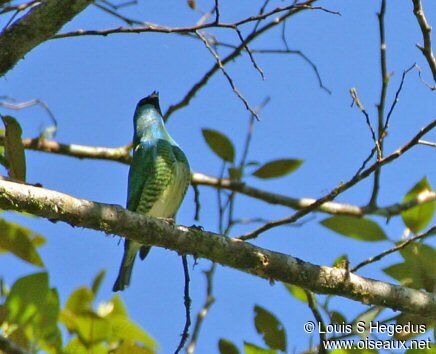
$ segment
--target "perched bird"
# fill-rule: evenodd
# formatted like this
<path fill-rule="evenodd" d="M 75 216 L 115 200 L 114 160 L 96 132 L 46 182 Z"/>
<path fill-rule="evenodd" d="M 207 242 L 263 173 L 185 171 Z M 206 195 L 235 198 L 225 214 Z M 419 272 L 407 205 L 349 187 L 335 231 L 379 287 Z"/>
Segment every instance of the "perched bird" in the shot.
<path fill-rule="evenodd" d="M 155 92 L 139 101 L 134 114 L 133 158 L 129 173 L 127 209 L 138 213 L 155 217 L 170 218 L 174 219 L 188 188 L 190 180 L 190 168 L 186 156 L 166 130 L 159 104 L 159 94 Z M 124 253 L 118 276 L 113 287 L 113 291 L 123 290 L 129 285 L 135 258 L 138 251 L 142 260 L 147 256 L 150 248 L 134 241 L 125 239 Z"/>

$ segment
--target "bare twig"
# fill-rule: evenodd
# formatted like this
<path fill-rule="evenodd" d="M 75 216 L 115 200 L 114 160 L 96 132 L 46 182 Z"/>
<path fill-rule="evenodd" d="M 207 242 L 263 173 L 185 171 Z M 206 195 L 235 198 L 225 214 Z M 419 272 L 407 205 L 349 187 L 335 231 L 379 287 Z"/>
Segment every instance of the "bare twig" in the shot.
<path fill-rule="evenodd" d="M 351 272 L 355 272 L 362 267 L 380 260 L 381 259 L 390 254 L 403 249 L 414 241 L 421 240 L 427 237 L 436 233 L 436 226 L 434 226 L 425 232 L 414 236 L 397 244 L 396 246 L 384 251 L 377 255 L 359 263 L 350 270 Z"/>
<path fill-rule="evenodd" d="M 370 117 L 365 108 L 361 102 L 358 96 L 357 91 L 354 87 L 350 89 L 350 94 L 353 100 L 351 107 L 355 104 L 364 115 L 366 120 L 366 123 L 370 130 L 372 139 L 375 145 L 377 153 L 379 160 L 382 156 L 381 148 L 374 129 L 371 123 Z"/>
<path fill-rule="evenodd" d="M 326 354 L 327 352 L 324 342 L 325 343 L 327 342 L 326 331 L 326 327 L 323 319 L 318 309 L 315 295 L 310 291 L 304 289 L 308 302 L 309 307 L 311 310 L 313 315 L 317 322 L 317 323 L 320 327 L 318 330 L 320 339 L 320 343 L 318 347 L 318 353 L 321 354 Z"/>
<path fill-rule="evenodd" d="M 424 140 L 419 140 L 418 143 L 419 144 L 432 147 L 436 147 L 436 143 L 435 142 L 431 142 Z"/>
<path fill-rule="evenodd" d="M 183 348 L 185 344 L 189 337 L 189 328 L 191 324 L 191 313 L 190 315 L 191 307 L 191 299 L 189 293 L 189 283 L 190 281 L 187 257 L 186 255 L 182 255 L 182 259 L 184 274 L 184 281 L 185 279 L 184 288 L 184 295 L 185 317 L 186 317 L 185 324 L 183 331 L 181 335 L 181 339 L 177 348 L 175 354 L 179 353 Z"/>
<path fill-rule="evenodd" d="M 268 223 L 253 231 L 239 237 L 242 240 L 246 240 L 255 238 L 260 234 L 275 227 L 276 227 L 286 224 L 292 223 L 311 212 L 324 203 L 333 200 L 338 195 L 347 190 L 354 185 L 372 174 L 376 169 L 389 163 L 398 158 L 418 143 L 421 137 L 423 136 L 436 126 L 436 120 L 433 121 L 420 130 L 421 131 L 408 142 L 400 148 L 388 156 L 377 161 L 359 174 L 356 175 L 347 182 L 339 185 L 323 197 L 317 199 L 314 203 L 307 207 L 298 211 L 291 216 Z"/>
<path fill-rule="evenodd" d="M 436 60 L 433 53 L 432 49 L 431 38 L 431 31 L 432 29 L 430 25 L 427 21 L 421 2 L 421 0 L 412 0 L 414 5 L 414 9 L 413 11 L 416 17 L 420 27 L 423 36 L 424 46 L 418 45 L 417 46 L 421 51 L 425 57 L 432 72 L 434 81 L 436 82 Z"/>
<path fill-rule="evenodd" d="M 213 263 L 208 271 L 203 272 L 205 273 L 207 283 L 206 288 L 206 299 L 202 309 L 198 312 L 190 343 L 188 345 L 186 351 L 189 354 L 194 354 L 196 346 L 201 327 L 201 326 L 211 307 L 215 301 L 213 294 L 213 275 L 215 271 L 216 267 L 216 263 Z"/>
<path fill-rule="evenodd" d="M 242 44 L 243 43 L 245 45 L 244 48 L 246 52 L 247 52 L 254 67 L 259 73 L 260 74 L 262 79 L 265 80 L 265 78 L 263 70 L 258 66 L 257 62 L 256 62 L 251 50 L 249 48 L 247 44 L 246 44 L 241 32 L 238 27 L 235 27 L 235 30 Z"/>
<path fill-rule="evenodd" d="M 403 72 L 400 84 L 396 92 L 394 100 L 387 115 L 386 120 L 383 127 L 383 132 L 382 136 L 383 138 L 386 136 L 389 125 L 390 119 L 395 107 L 399 100 L 399 96 L 403 87 L 404 81 L 407 74 L 414 68 L 415 68 L 415 64 L 414 63 L 411 67 L 403 71 Z"/>
<path fill-rule="evenodd" d="M 0 107 L 3 107 L 8 109 L 19 110 L 38 105 L 42 107 L 45 110 L 53 124 L 53 127 L 50 128 L 49 135 L 55 135 L 55 134 L 57 130 L 57 121 L 55 116 L 45 101 L 38 99 L 33 99 L 28 101 L 17 103 L 14 102 L 0 101 Z M 12 99 L 8 98 L 6 98 L 10 100 Z"/>
<path fill-rule="evenodd" d="M 379 147 L 378 160 L 380 160 L 383 156 L 383 143 L 384 133 L 383 129 L 384 125 L 384 113 L 387 90 L 390 77 L 387 71 L 386 54 L 385 26 L 384 22 L 386 7 L 386 0 L 381 0 L 381 5 L 379 13 L 377 14 L 379 27 L 380 47 L 381 84 L 380 99 L 377 105 L 378 117 L 378 139 L 377 139 Z M 378 166 L 374 172 L 373 187 L 372 192 L 368 206 L 374 208 L 377 206 L 377 199 L 380 187 L 380 182 L 381 166 Z"/>
<path fill-rule="evenodd" d="M 213 48 L 212 48 L 207 40 L 204 36 L 204 35 L 199 32 L 195 32 L 201 40 L 209 51 L 214 57 L 216 61 L 219 68 L 227 79 L 230 85 L 234 92 L 238 97 L 244 104 L 247 110 L 252 114 L 258 119 L 257 113 L 253 110 L 248 102 L 235 85 L 232 78 L 231 77 L 227 72 L 225 69 L 223 64 L 220 58 Z"/>

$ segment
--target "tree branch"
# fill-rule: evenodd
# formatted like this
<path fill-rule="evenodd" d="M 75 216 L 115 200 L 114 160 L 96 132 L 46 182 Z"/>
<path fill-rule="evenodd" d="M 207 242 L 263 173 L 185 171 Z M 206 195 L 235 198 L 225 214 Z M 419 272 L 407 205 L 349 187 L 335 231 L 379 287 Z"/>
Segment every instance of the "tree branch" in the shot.
<path fill-rule="evenodd" d="M 261 248 L 234 238 L 225 237 L 214 233 L 175 225 L 165 220 L 153 218 L 130 212 L 120 206 L 94 202 L 77 198 L 54 191 L 8 181 L 0 180 L 0 207 L 5 210 L 23 211 L 52 220 L 62 221 L 72 225 L 88 228 L 122 236 L 150 246 L 156 246 L 172 250 L 182 254 L 189 254 L 215 262 L 262 278 L 294 284 L 317 293 L 334 294 L 367 304 L 377 305 L 436 319 L 436 295 L 426 292 L 366 278 L 350 273 L 345 269 L 314 265 L 291 256 Z"/>
<path fill-rule="evenodd" d="M 131 163 L 130 146 L 126 146 L 114 148 L 89 146 L 74 144 L 64 144 L 55 141 L 36 139 L 23 139 L 23 144 L 26 149 L 36 151 L 56 154 L 83 159 L 93 159 L 114 161 L 129 165 Z M 250 186 L 242 182 L 239 182 L 228 179 L 222 179 L 200 173 L 193 172 L 191 176 L 191 183 L 196 186 L 200 185 L 231 190 L 271 204 L 280 205 L 298 210 L 303 209 L 314 203 L 317 199 L 309 198 L 296 198 L 266 191 Z M 344 203 L 332 202 L 327 202 L 319 206 L 315 211 L 336 215 L 347 215 L 359 217 L 366 215 L 376 215 L 389 218 L 418 205 L 436 201 L 436 192 L 431 192 L 421 197 L 413 199 L 406 203 L 398 203 L 391 205 L 370 210 L 364 207 Z M 4 137 L 0 136 L 0 146 L 4 146 Z M 422 143 L 421 139 L 418 143 Z"/>
<path fill-rule="evenodd" d="M 5 336 L 0 335 L 0 351 L 1 353 L 12 354 L 29 354 L 31 353 L 22 348 L 18 346 L 13 342 L 4 337 Z"/>
<path fill-rule="evenodd" d="M 433 54 L 431 44 L 431 31 L 432 29 L 430 25 L 427 21 L 424 11 L 422 7 L 421 0 L 413 0 L 414 8 L 413 12 L 416 17 L 420 27 L 423 36 L 424 46 L 418 45 L 417 46 L 421 51 L 425 57 L 432 72 L 434 81 L 436 82 L 436 60 Z"/>
<path fill-rule="evenodd" d="M 0 35 L 0 77 L 13 68 L 20 59 L 26 54 L 41 43 L 49 39 L 59 31 L 65 23 L 69 21 L 94 1 L 90 0 L 47 0 L 36 6 L 20 19 L 3 31 Z"/>

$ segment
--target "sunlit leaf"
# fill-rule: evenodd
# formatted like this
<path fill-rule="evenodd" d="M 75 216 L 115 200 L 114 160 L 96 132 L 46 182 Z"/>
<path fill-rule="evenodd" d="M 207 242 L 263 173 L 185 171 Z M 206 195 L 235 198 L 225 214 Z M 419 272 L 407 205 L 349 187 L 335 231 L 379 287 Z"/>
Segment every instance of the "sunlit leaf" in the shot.
<path fill-rule="evenodd" d="M 33 318 L 37 313 L 42 311 L 47 301 L 48 295 L 50 290 L 48 286 L 48 274 L 44 272 L 29 275 L 21 278 L 16 281 L 12 287 L 10 292 L 5 302 L 5 305 L 8 310 L 7 321 L 11 323 L 22 325 Z"/>
<path fill-rule="evenodd" d="M 416 233 L 420 231 L 426 227 L 431 221 L 433 217 L 436 207 L 436 202 L 434 201 L 428 203 L 422 204 L 410 209 L 405 211 L 401 214 L 404 222 L 409 229 L 413 232 Z M 404 203 L 417 198 L 421 198 L 432 192 L 432 190 L 427 178 L 424 178 L 416 184 L 406 195 L 403 200 Z"/>
<path fill-rule="evenodd" d="M 215 154 L 225 161 L 233 163 L 235 158 L 235 151 L 232 141 L 223 134 L 215 130 L 209 129 L 203 129 L 202 131 L 205 141 Z"/>
<path fill-rule="evenodd" d="M 308 302 L 306 294 L 304 290 L 300 287 L 295 285 L 284 283 L 285 286 L 288 291 L 297 299 L 301 301 L 306 303 Z"/>
<path fill-rule="evenodd" d="M 156 352 L 155 351 L 149 348 L 140 346 L 135 343 L 129 342 L 124 342 L 114 351 L 110 353 L 113 354 L 153 354 Z"/>
<path fill-rule="evenodd" d="M 69 341 L 68 345 L 62 350 L 66 354 L 90 354 L 88 353 L 97 354 L 108 354 L 108 349 L 101 343 L 99 343 L 90 347 L 85 346 L 85 344 L 81 342 L 79 338 L 76 337 Z"/>
<path fill-rule="evenodd" d="M 0 219 L 0 250 L 4 251 L 8 251 L 20 258 L 34 265 L 42 267 L 44 266 L 43 262 L 36 250 L 35 246 L 44 243 L 44 238 L 40 235 L 35 234 L 34 232 L 18 224 L 7 221 L 3 219 Z"/>
<path fill-rule="evenodd" d="M 417 243 L 404 248 L 399 252 L 404 259 L 404 262 L 393 265 L 383 269 L 384 272 L 400 282 L 400 284 L 406 286 L 418 289 L 424 289 L 430 292 L 434 291 L 436 284 L 436 267 L 434 267 L 434 259 L 436 259 L 436 250 L 432 247 L 425 244 Z"/>
<path fill-rule="evenodd" d="M 248 342 L 244 342 L 244 350 L 245 354 L 277 354 L 277 351 L 272 349 L 268 349 L 262 348 L 258 346 Z"/>
<path fill-rule="evenodd" d="M 94 294 L 90 288 L 86 287 L 81 287 L 73 291 L 73 292 L 68 299 L 65 306 L 65 309 L 70 311 L 75 314 L 80 314 L 92 311 L 92 305 L 94 298 Z"/>
<path fill-rule="evenodd" d="M 94 295 L 95 296 L 96 296 L 100 287 L 101 283 L 103 280 L 105 276 L 106 272 L 106 270 L 101 270 L 94 279 L 92 283 L 92 287 L 91 288 Z"/>
<path fill-rule="evenodd" d="M 286 333 L 284 328 L 280 321 L 271 313 L 265 309 L 257 305 L 256 305 L 254 309 L 255 313 L 255 326 L 258 333 L 262 336 L 264 341 L 266 345 L 272 349 L 278 349 L 282 351 L 286 351 L 287 344 L 286 341 Z"/>
<path fill-rule="evenodd" d="M 379 241 L 387 239 L 386 235 L 380 226 L 375 222 L 369 219 L 340 215 L 327 218 L 320 222 L 324 226 L 342 235 L 353 238 L 358 240 L 367 241 Z"/>
<path fill-rule="evenodd" d="M 263 179 L 276 178 L 284 176 L 294 171 L 299 167 L 300 167 L 304 160 L 294 159 L 281 159 L 277 160 L 271 161 L 263 165 L 254 172 L 253 171 L 253 176 Z"/>
<path fill-rule="evenodd" d="M 112 331 L 111 335 L 110 340 L 124 340 L 134 342 L 140 342 L 144 344 L 150 348 L 157 348 L 157 344 L 151 336 L 134 323 L 128 318 L 124 316 L 114 316 L 110 318 L 110 322 L 112 327 Z"/>
<path fill-rule="evenodd" d="M 94 345 L 100 342 L 105 341 L 109 339 L 111 335 L 111 325 L 109 321 L 103 318 L 101 318 L 92 313 L 77 315 L 75 319 L 76 325 L 75 333 L 77 333 L 82 342 L 83 342 L 88 346 Z"/>
<path fill-rule="evenodd" d="M 221 338 L 219 341 L 218 346 L 220 354 L 239 354 L 240 352 L 238 348 L 230 341 L 226 339 Z"/>
<path fill-rule="evenodd" d="M 18 180 L 25 181 L 26 173 L 25 150 L 21 138 L 22 130 L 19 124 L 16 119 L 10 116 L 2 116 L 2 119 L 5 125 L 5 157 L 8 162 L 8 168 L 9 176 Z"/>

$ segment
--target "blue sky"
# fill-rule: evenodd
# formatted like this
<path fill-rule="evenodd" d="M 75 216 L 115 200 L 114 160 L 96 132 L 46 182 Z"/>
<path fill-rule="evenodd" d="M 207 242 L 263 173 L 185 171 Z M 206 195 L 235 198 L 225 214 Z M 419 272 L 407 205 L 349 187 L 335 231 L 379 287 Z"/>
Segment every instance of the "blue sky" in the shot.
<path fill-rule="evenodd" d="M 306 11 L 290 19 L 286 29 L 290 48 L 301 50 L 316 63 L 325 85 L 332 91 L 331 95 L 320 89 L 314 72 L 299 56 L 256 54 L 256 60 L 267 78 L 263 82 L 245 53 L 226 67 L 240 90 L 254 107 L 268 96 L 272 98 L 256 123 L 249 159 L 264 162 L 278 158 L 302 158 L 305 162 L 298 171 L 282 179 L 262 181 L 249 177 L 247 183 L 266 190 L 296 197 L 319 197 L 354 174 L 372 147 L 370 133 L 360 112 L 351 106 L 350 89 L 355 86 L 375 125 L 380 86 L 377 13 L 379 1 L 321 1 L 320 5 L 340 12 L 341 16 L 315 11 Z M 1 93 L 21 101 L 38 98 L 48 103 L 60 124 L 56 139 L 66 143 L 117 147 L 128 143 L 132 135 L 132 117 L 137 101 L 154 90 L 160 91 L 162 110 L 181 99 L 187 91 L 215 62 L 201 41 L 175 35 L 145 33 L 136 35 L 118 35 L 51 40 L 36 48 L 0 81 Z M 262 344 L 253 326 L 253 306 L 258 304 L 275 313 L 287 329 L 289 349 L 305 350 L 310 342 L 301 325 L 312 318 L 310 310 L 289 295 L 281 283 L 271 285 L 265 281 L 228 268 L 218 267 L 214 282 L 216 301 L 205 322 L 198 345 L 198 353 L 216 353 L 218 339 L 224 337 L 240 345 L 245 340 Z M 45 236 L 48 242 L 40 251 L 50 274 L 51 285 L 58 288 L 63 302 L 72 290 L 91 281 L 100 269 L 108 269 L 100 294 L 100 300 L 109 299 L 122 254 L 118 238 L 45 220 L 8 214 L 9 220 L 17 220 Z M 183 274 L 180 257 L 174 252 L 154 248 L 145 262 L 136 264 L 131 287 L 122 294 L 132 317 L 160 343 L 162 353 L 172 352 L 177 345 L 184 322 L 183 292 Z M 233 140 L 240 158 L 249 115 L 219 71 L 195 97 L 189 106 L 172 114 L 167 128 L 187 155 L 193 170 L 213 175 L 219 174 L 220 162 L 202 140 L 201 128 L 212 128 L 224 132 Z M 114 162 L 82 160 L 34 152 L 27 152 L 28 181 L 78 197 L 108 203 L 125 205 L 128 167 Z M 254 243 L 263 247 L 289 254 L 317 264 L 330 265 L 337 256 L 347 253 L 354 264 L 389 247 L 389 242 L 364 243 L 337 235 L 318 225 L 326 217 L 320 214 L 300 228 L 281 227 L 262 235 Z M 390 105 L 400 81 L 402 71 L 416 62 L 422 69 L 424 77 L 431 82 L 431 73 L 416 45 L 423 40 L 409 2 L 387 1 L 386 28 L 388 71 L 393 73 L 386 102 Z M 434 117 L 434 94 L 421 83 L 415 70 L 407 78 L 385 142 L 385 151 L 389 153 L 404 143 Z M 435 171 L 430 162 L 435 153 L 429 147 L 419 146 L 383 170 L 379 203 L 384 206 L 401 200 L 406 192 L 425 175 L 435 184 Z M 200 15 L 189 9 L 185 1 L 155 1 L 139 1 L 138 5 L 122 12 L 138 19 L 170 26 L 194 24 Z M 268 220 L 291 215 L 289 209 L 238 196 L 236 207 L 236 218 L 260 216 Z M 121 22 L 91 6 L 65 27 L 63 31 L 85 28 L 100 29 L 119 26 Z M 49 122 L 47 115 L 39 106 L 13 113 L 22 124 L 25 137 L 35 137 Z M 201 260 L 191 272 L 192 315 L 205 303 L 205 280 L 202 271 L 209 268 L 209 261 Z M 206 229 L 217 232 L 216 191 L 200 187 L 202 207 L 200 224 Z M 227 22 L 253 14 L 253 1 L 222 1 L 221 16 Z M 35 269 L 8 255 L 0 257 L 0 269 L 9 283 Z M 363 205 L 369 201 L 372 182 L 370 178 L 339 197 L 338 201 Z M 283 49 L 278 27 L 250 44 L 253 49 Z M 361 270 L 362 275 L 389 281 L 380 269 L 399 260 L 397 254 Z M 193 192 L 189 190 L 178 216 L 178 223 L 192 226 L 194 211 Z M 349 320 L 367 307 L 349 300 L 336 299 L 331 304 L 346 313 Z M 385 226 L 385 220 L 376 218 L 392 240 L 400 239 L 404 226 L 398 217 Z M 423 1 L 429 23 L 436 24 L 436 2 Z M 238 42 L 236 34 L 228 30 L 212 31 L 220 40 Z M 253 229 L 254 225 L 233 228 L 232 237 Z M 213 2 L 198 1 L 199 8 L 210 9 Z M 273 1 L 271 6 L 282 6 L 283 2 Z M 245 26 L 242 33 L 247 34 L 252 26 Z M 436 140 L 433 132 L 426 139 Z M 220 48 L 222 58 L 228 51 Z"/>

